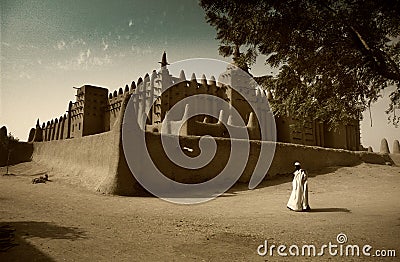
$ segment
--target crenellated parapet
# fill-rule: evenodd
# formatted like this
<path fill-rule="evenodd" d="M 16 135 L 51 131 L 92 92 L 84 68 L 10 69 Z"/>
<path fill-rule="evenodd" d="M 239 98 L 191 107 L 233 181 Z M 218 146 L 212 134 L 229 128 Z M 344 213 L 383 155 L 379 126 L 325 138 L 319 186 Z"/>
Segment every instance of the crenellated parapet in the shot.
<path fill-rule="evenodd" d="M 110 92 L 104 88 L 88 85 L 76 89 L 76 100 L 69 102 L 66 114 L 51 120 L 41 126 L 37 123 L 36 129 L 32 129 L 29 139 L 36 142 L 75 138 L 110 131 L 123 112 L 122 105 L 127 96 L 131 97 L 138 119 L 143 119 L 146 125 L 145 129 L 150 132 L 160 132 L 163 124 L 174 126 L 181 121 L 184 114 L 184 110 L 172 119 L 165 120 L 168 111 L 185 98 L 200 95 L 189 107 L 195 111 L 203 107 L 207 107 L 214 116 L 220 114 L 225 119 L 219 119 L 203 115 L 194 116 L 186 125 L 182 135 L 201 135 L 207 132 L 212 135 L 226 137 L 225 127 L 220 123 L 228 123 L 233 128 L 238 128 L 237 121 L 231 111 L 235 107 L 244 121 L 249 132 L 255 129 L 260 128 L 252 116 L 254 112 L 242 95 L 232 89 L 232 84 L 238 85 L 238 90 L 245 93 L 256 106 L 255 110 L 264 117 L 268 118 L 271 114 L 268 106 L 266 93 L 257 86 L 253 87 L 249 81 L 249 77 L 240 75 L 235 66 L 228 67 L 226 72 L 219 76 L 218 81 L 213 75 L 208 79 L 204 74 L 198 79 L 194 73 L 181 70 L 178 77 L 172 76 L 167 68 L 168 64 L 165 52 L 160 63 L 162 68 L 158 71 L 154 70 L 137 79 L 138 80 Z M 185 76 L 191 75 L 190 80 Z"/>
<path fill-rule="evenodd" d="M 130 88 L 126 83 L 125 88 L 119 88 L 119 89 L 109 93 L 108 96 L 107 102 L 104 106 L 105 121 L 105 131 L 111 130 L 112 129 L 115 122 L 117 120 L 121 110 L 122 102 L 124 101 L 125 97 L 131 94 L 135 91 L 136 87 L 136 85 L 134 81 L 133 80 L 130 86 Z"/>
<path fill-rule="evenodd" d="M 55 119 L 50 121 L 47 121 L 47 123 L 42 123 L 42 125 L 41 126 L 38 118 L 36 125 L 36 127 L 31 129 L 30 134 L 28 140 L 28 142 L 38 142 L 55 140 L 62 139 L 62 136 L 60 136 L 60 133 L 62 129 L 61 126 L 62 122 L 59 122 L 59 119 Z"/>

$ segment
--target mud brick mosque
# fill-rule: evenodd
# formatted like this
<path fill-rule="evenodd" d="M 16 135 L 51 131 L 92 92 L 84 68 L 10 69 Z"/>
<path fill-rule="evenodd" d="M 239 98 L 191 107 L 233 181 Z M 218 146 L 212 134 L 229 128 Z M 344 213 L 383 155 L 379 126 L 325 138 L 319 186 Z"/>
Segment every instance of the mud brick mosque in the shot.
<path fill-rule="evenodd" d="M 195 136 L 210 135 L 214 137 L 225 137 L 229 136 L 223 123 L 234 126 L 236 121 L 230 117 L 229 112 L 224 112 L 220 104 L 221 98 L 231 106 L 237 109 L 240 115 L 245 122 L 251 140 L 260 140 L 260 129 L 269 129 L 268 125 L 260 126 L 251 108 L 241 95 L 228 85 L 225 80 L 237 76 L 240 69 L 233 65 L 228 66 L 225 72 L 219 76 L 218 81 L 212 76 L 208 82 L 204 75 L 198 80 L 193 72 L 190 80 L 186 80 L 185 71 L 181 71 L 179 77 L 172 76 L 168 69 L 168 64 L 165 51 L 162 58 L 160 71 L 154 70 L 151 74 L 147 74 L 130 85 L 111 92 L 106 88 L 88 85 L 77 88 L 75 101 L 69 102 L 66 114 L 41 124 L 38 120 L 35 128 L 30 129 L 28 142 L 37 142 L 70 139 L 78 139 L 82 137 L 103 133 L 113 130 L 114 126 L 120 114 L 124 114 L 122 104 L 127 97 L 133 96 L 134 105 L 139 118 L 149 111 L 146 122 L 146 132 L 160 133 L 162 124 L 168 124 L 172 130 L 180 124 L 179 119 L 166 119 L 166 113 L 178 102 L 187 97 L 198 94 L 206 94 L 215 97 L 188 105 L 192 110 L 196 110 L 196 103 L 203 103 L 219 115 L 219 119 L 200 115 L 189 119 L 179 132 L 180 136 Z M 351 150 L 361 150 L 359 121 L 355 121 L 353 125 L 341 125 L 335 130 L 329 130 L 326 124 L 310 120 L 302 129 L 295 126 L 296 120 L 288 116 L 275 118 L 276 126 L 277 141 L 281 142 Z M 264 90 L 257 85 L 242 86 L 250 96 L 260 113 L 261 117 L 265 117 L 266 121 L 273 121 L 273 115 L 266 101 L 272 100 L 273 96 L 269 90 Z M 266 130 L 267 135 L 273 131 Z"/>

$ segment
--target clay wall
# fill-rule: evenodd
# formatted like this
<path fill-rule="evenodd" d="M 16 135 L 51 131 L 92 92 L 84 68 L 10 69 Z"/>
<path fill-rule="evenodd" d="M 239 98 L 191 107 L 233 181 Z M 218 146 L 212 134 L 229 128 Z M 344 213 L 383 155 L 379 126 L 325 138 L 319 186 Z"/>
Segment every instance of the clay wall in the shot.
<path fill-rule="evenodd" d="M 119 133 L 116 129 L 110 132 L 73 139 L 37 143 L 33 143 L 33 160 L 48 166 L 57 174 L 63 176 L 73 183 L 79 183 L 92 190 L 96 190 L 103 193 L 123 195 L 143 195 L 145 191 L 137 183 L 127 166 L 123 151 Z M 282 143 L 276 143 L 276 149 L 272 164 L 268 172 L 268 177 L 292 172 L 294 161 L 300 161 L 305 169 L 310 171 L 332 166 L 350 166 L 358 164 L 364 161 L 369 163 L 384 164 L 391 159 L 386 155 L 377 153 L 359 152 Z M 169 160 L 165 154 L 160 141 L 160 135 L 152 133 L 146 133 L 146 139 L 149 152 L 156 165 L 165 176 L 183 183 L 199 183 L 210 179 L 216 175 L 224 168 L 230 153 L 230 139 L 224 138 L 215 138 L 217 145 L 217 152 L 213 160 L 206 167 L 195 170 L 188 170 L 175 165 Z M 246 168 L 238 181 L 248 183 L 258 158 L 261 143 L 271 143 L 273 142 L 247 141 L 242 140 L 241 144 L 250 143 L 250 156 Z M 199 153 L 198 143 L 199 137 L 180 137 L 181 148 L 186 147 L 193 149 L 193 156 Z"/>

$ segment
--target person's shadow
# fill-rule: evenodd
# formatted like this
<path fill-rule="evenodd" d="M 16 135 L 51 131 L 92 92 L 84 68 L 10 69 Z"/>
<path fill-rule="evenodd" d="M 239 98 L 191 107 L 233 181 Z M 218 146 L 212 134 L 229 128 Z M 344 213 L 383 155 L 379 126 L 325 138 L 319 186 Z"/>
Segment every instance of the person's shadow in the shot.
<path fill-rule="evenodd" d="M 350 210 L 346 208 L 313 208 L 307 212 L 311 212 L 320 213 L 325 212 L 338 212 L 351 213 L 351 210 Z"/>

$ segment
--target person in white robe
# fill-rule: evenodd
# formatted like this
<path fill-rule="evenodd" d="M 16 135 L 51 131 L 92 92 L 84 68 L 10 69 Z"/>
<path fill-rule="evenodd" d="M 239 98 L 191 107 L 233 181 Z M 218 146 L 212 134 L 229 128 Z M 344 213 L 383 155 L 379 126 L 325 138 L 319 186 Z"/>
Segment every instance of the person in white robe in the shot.
<path fill-rule="evenodd" d="M 301 169 L 301 165 L 298 161 L 297 163 L 296 161 L 295 166 L 296 169 L 294 173 L 294 177 L 292 183 L 292 190 L 287 206 L 290 210 L 295 211 L 309 211 L 310 207 L 308 201 L 308 189 L 307 174 L 305 170 Z"/>

